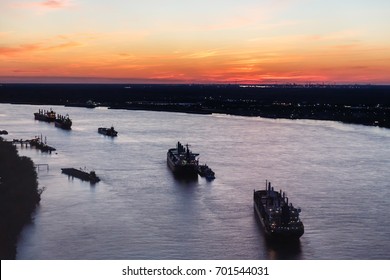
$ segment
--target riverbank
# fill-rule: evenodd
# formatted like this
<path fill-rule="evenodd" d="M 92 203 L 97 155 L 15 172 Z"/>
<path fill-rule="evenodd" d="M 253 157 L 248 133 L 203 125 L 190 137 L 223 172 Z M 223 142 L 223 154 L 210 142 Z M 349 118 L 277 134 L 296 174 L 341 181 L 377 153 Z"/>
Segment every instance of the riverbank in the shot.
<path fill-rule="evenodd" d="M 342 122 L 390 128 L 390 86 L 352 85 L 136 85 L 62 84 L 5 84 L 0 87 L 0 102 L 5 103 L 72 106 L 91 108 L 98 106 L 104 106 L 114 109 L 143 110 L 178 112 L 201 114 L 217 113 L 246 116 L 257 116 L 267 118 L 307 119 L 338 121 Z"/>
<path fill-rule="evenodd" d="M 31 216 L 40 201 L 40 195 L 42 191 L 38 187 L 37 176 L 34 165 L 31 159 L 24 156 L 20 157 L 15 146 L 8 142 L 5 142 L 0 136 L 0 259 L 15 259 L 16 255 L 16 247 L 17 239 L 23 227 L 31 221 Z"/>

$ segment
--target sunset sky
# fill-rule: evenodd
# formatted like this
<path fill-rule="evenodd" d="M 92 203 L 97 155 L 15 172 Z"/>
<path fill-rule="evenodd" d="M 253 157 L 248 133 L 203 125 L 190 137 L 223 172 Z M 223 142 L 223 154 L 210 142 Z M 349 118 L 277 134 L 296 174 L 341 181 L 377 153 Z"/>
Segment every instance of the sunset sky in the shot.
<path fill-rule="evenodd" d="M 289 82 L 304 83 L 313 82 L 390 84 L 390 1 L 385 0 L 170 0 L 0 0 L 0 83 L 13 82 L 108 82 L 145 83 L 285 83 Z"/>

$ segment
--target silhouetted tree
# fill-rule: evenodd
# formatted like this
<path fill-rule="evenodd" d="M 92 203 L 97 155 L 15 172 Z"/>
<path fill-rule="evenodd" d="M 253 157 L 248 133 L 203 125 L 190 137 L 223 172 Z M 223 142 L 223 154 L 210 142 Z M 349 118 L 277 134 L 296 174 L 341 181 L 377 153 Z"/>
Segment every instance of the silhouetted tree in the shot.
<path fill-rule="evenodd" d="M 19 156 L 16 147 L 0 138 L 0 259 L 15 259 L 16 255 L 16 244 L 18 236 L 24 225 L 31 221 L 31 216 L 40 200 L 41 191 L 38 186 L 37 176 L 33 162 L 30 158 Z"/>

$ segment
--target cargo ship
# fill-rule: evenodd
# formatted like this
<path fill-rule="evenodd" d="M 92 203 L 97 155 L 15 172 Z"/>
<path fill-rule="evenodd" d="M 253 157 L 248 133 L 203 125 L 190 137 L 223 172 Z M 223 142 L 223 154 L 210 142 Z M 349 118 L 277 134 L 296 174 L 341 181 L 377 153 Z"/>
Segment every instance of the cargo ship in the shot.
<path fill-rule="evenodd" d="M 111 128 L 106 128 L 102 127 L 98 128 L 98 133 L 102 134 L 107 136 L 116 137 L 118 133 L 114 128 L 112 125 Z"/>
<path fill-rule="evenodd" d="M 37 120 L 49 122 L 54 122 L 56 119 L 56 114 L 51 108 L 50 111 L 41 109 L 39 109 L 38 112 L 34 113 L 34 118 Z"/>
<path fill-rule="evenodd" d="M 96 175 L 95 171 L 93 171 L 87 172 L 79 169 L 71 168 L 62 168 L 62 173 L 63 173 L 69 176 L 78 178 L 84 181 L 88 181 L 92 183 L 96 183 L 100 181 L 100 178 Z"/>
<path fill-rule="evenodd" d="M 169 167 L 175 175 L 182 177 L 191 178 L 197 178 L 198 174 L 198 166 L 199 164 L 197 158 L 199 154 L 191 152 L 188 144 L 184 147 L 179 141 L 176 148 L 172 148 L 168 150 L 167 155 L 167 163 Z"/>
<path fill-rule="evenodd" d="M 70 130 L 72 125 L 72 123 L 71 119 L 70 119 L 68 114 L 65 116 L 64 116 L 57 114 L 57 116 L 55 120 L 55 126 L 66 130 Z"/>
<path fill-rule="evenodd" d="M 280 190 L 280 192 L 275 191 L 270 182 L 266 182 L 266 190 L 254 190 L 254 208 L 258 218 L 264 229 L 267 236 L 273 239 L 284 240 L 297 240 L 304 234 L 304 226 L 299 216 L 301 210 L 288 203 L 288 198 L 285 193 Z"/>

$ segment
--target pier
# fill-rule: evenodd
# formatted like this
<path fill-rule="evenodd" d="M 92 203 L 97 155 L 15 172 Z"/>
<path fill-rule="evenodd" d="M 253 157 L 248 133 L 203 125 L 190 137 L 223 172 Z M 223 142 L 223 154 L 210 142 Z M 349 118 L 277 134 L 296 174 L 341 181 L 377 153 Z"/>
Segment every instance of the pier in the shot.
<path fill-rule="evenodd" d="M 35 164 L 35 168 L 39 171 L 41 167 L 46 167 L 46 170 L 49 170 L 49 164 Z"/>
<path fill-rule="evenodd" d="M 23 146 L 27 147 L 34 148 L 41 150 L 42 152 L 46 152 L 51 153 L 51 152 L 56 150 L 55 148 L 50 146 L 46 144 L 46 136 L 44 143 L 42 140 L 42 136 L 40 137 L 35 137 L 35 138 L 27 140 L 19 139 L 13 139 L 12 143 L 15 144 L 20 144 L 22 148 Z"/>

